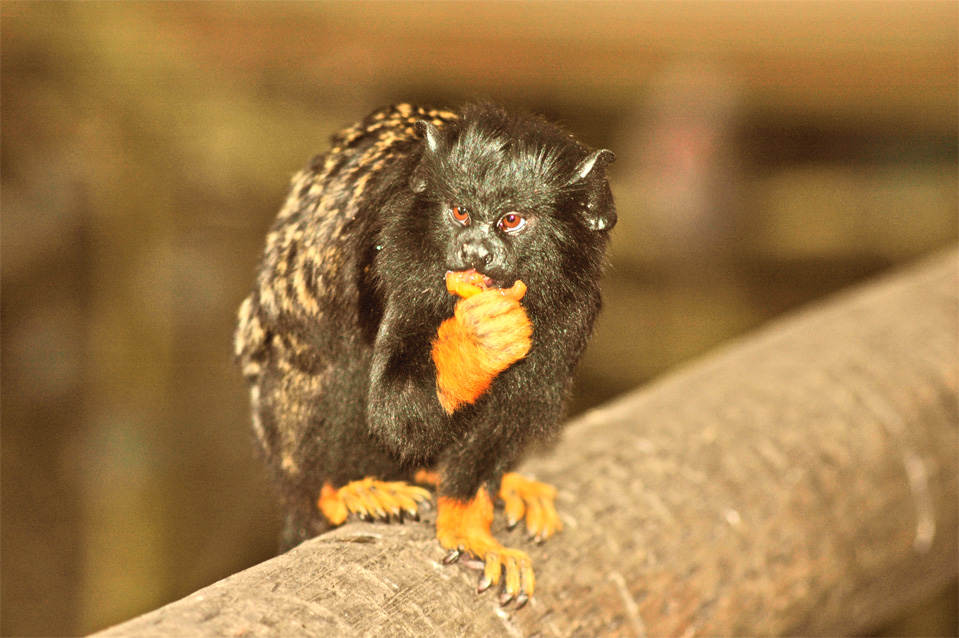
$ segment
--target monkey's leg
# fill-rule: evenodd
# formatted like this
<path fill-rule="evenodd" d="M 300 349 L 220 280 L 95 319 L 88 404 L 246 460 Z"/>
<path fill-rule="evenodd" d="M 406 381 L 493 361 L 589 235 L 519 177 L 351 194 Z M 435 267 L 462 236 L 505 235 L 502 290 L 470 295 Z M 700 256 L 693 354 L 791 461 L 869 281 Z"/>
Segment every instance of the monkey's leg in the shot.
<path fill-rule="evenodd" d="M 517 608 L 522 607 L 534 593 L 535 578 L 530 557 L 524 552 L 504 547 L 494 539 L 490 532 L 490 526 L 493 519 L 493 505 L 487 490 L 481 487 L 474 498 L 466 502 L 442 496 L 437 501 L 437 537 L 441 545 L 450 551 L 444 562 L 450 563 L 458 559 L 462 552 L 467 552 L 485 563 L 484 573 L 479 582 L 478 590 L 482 592 L 504 579 L 504 589 L 500 602 L 505 605 L 515 598 Z"/>
<path fill-rule="evenodd" d="M 538 542 L 546 539 L 563 528 L 554 504 L 556 490 L 553 486 L 526 478 L 516 473 L 510 472 L 503 475 L 498 496 L 503 500 L 507 517 L 507 526 L 512 529 L 525 517 L 527 531 Z"/>
<path fill-rule="evenodd" d="M 338 525 L 344 522 L 349 514 L 353 513 L 368 521 L 378 518 L 388 523 L 391 516 L 400 521 L 405 515 L 418 521 L 420 504 L 429 503 L 430 495 L 428 490 L 401 481 L 387 482 L 368 477 L 363 479 L 351 482 L 341 488 L 334 488 L 329 482 L 323 486 L 318 502 L 318 507 L 330 523 Z"/>

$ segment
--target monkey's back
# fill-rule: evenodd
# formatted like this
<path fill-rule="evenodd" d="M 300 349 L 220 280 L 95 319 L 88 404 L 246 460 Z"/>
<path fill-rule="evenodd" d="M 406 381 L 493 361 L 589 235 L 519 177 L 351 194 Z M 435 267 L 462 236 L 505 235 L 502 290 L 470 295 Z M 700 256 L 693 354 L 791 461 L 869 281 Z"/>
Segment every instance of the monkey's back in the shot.
<path fill-rule="evenodd" d="M 350 442 L 365 434 L 364 406 L 370 346 L 375 335 L 380 310 L 368 272 L 376 247 L 380 207 L 399 187 L 405 187 L 405 160 L 420 143 L 414 124 L 423 118 L 439 126 L 457 117 L 454 113 L 429 110 L 402 104 L 378 110 L 359 123 L 332 137 L 330 151 L 316 157 L 293 178 L 287 198 L 269 232 L 252 292 L 241 305 L 235 337 L 235 353 L 250 384 L 254 430 L 261 449 L 283 492 L 312 491 L 339 466 L 378 462 L 368 449 L 350 452 Z"/>
<path fill-rule="evenodd" d="M 254 289 L 241 306 L 235 345 L 245 375 L 252 379 L 261 373 L 263 360 L 271 355 L 269 342 L 305 332 L 313 333 L 312 344 L 300 344 L 300 351 L 310 345 L 323 351 L 333 346 L 327 342 L 331 331 L 317 329 L 325 325 L 334 330 L 343 329 L 343 310 L 357 309 L 357 268 L 368 267 L 368 258 L 361 243 L 374 231 L 371 210 L 398 186 L 392 167 L 408 155 L 419 141 L 414 126 L 416 121 L 425 119 L 439 126 L 457 117 L 454 113 L 431 110 L 401 104 L 376 111 L 361 122 L 333 136 L 330 151 L 314 158 L 308 166 L 293 178 L 287 198 L 268 234 Z M 348 321 L 347 325 L 355 329 L 355 321 Z"/>

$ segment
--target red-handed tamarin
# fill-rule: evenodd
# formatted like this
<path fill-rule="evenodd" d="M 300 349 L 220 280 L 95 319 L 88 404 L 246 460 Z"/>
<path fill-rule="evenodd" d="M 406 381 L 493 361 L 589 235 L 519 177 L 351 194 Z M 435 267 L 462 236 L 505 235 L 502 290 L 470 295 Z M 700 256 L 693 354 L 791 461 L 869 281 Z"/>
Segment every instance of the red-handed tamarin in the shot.
<path fill-rule="evenodd" d="M 294 177 L 288 196 L 270 232 L 252 292 L 242 304 L 235 339 L 236 354 L 250 385 L 255 436 L 282 496 L 286 517 L 283 545 L 290 547 L 354 515 L 367 519 L 414 518 L 431 494 L 413 483 L 432 483 L 437 489 L 436 534 L 450 561 L 465 552 L 486 563 L 479 590 L 501 583 L 503 601 L 522 605 L 534 591 L 534 574 L 527 553 L 502 546 L 490 533 L 494 502 L 502 499 L 510 526 L 524 519 L 529 533 L 543 540 L 562 526 L 553 504 L 555 489 L 511 472 L 529 443 L 555 434 L 572 377 L 600 307 L 600 279 L 615 209 L 605 170 L 614 157 L 609 150 L 590 150 L 561 129 L 536 116 L 511 114 L 491 105 L 470 105 L 455 113 L 401 104 L 377 111 L 333 138 L 331 149 Z"/>

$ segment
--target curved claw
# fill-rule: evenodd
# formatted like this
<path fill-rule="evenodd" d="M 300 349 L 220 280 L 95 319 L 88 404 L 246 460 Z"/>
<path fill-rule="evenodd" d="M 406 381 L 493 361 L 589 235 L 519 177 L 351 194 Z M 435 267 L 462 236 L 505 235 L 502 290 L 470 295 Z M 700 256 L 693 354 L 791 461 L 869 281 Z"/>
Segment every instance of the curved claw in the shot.
<path fill-rule="evenodd" d="M 492 581 L 488 578 L 484 575 L 479 578 L 477 589 L 477 593 L 483 593 L 492 586 Z"/>
<path fill-rule="evenodd" d="M 458 561 L 462 554 L 462 550 L 458 549 L 454 549 L 449 551 L 443 560 L 443 564 L 450 564 L 454 563 Z"/>
<path fill-rule="evenodd" d="M 515 599 L 515 609 L 519 610 L 526 605 L 529 600 L 528 596 L 525 592 L 521 592 Z"/>

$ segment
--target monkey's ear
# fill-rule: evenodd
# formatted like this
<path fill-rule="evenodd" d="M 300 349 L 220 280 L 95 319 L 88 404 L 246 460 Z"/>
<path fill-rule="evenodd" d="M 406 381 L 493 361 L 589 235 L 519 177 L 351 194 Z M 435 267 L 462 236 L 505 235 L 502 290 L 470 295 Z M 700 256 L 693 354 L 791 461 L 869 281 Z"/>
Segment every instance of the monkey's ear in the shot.
<path fill-rule="evenodd" d="M 429 152 L 434 153 L 438 151 L 440 146 L 440 133 L 434 124 L 425 120 L 418 120 L 415 124 L 416 131 L 424 138 L 426 144 L 426 148 Z"/>
<path fill-rule="evenodd" d="M 573 177 L 568 181 L 569 185 L 585 182 L 586 198 L 586 208 L 584 212 L 587 224 L 591 230 L 598 231 L 609 230 L 616 224 L 617 218 L 611 194 L 606 177 L 606 167 L 615 160 L 615 156 L 611 150 L 601 149 L 591 153 L 579 163 L 573 173 Z"/>
<path fill-rule="evenodd" d="M 615 160 L 615 156 L 613 152 L 607 149 L 600 149 L 591 153 L 578 164 L 569 183 L 571 184 L 585 179 L 591 175 L 597 175 L 604 176 L 606 166 Z"/>
<path fill-rule="evenodd" d="M 424 173 L 423 166 L 423 160 L 428 155 L 434 155 L 439 151 L 441 142 L 440 134 L 437 128 L 430 122 L 424 120 L 420 120 L 415 123 L 415 128 L 424 141 L 423 150 L 423 156 L 420 160 L 420 164 L 415 168 L 411 176 L 409 185 L 413 192 L 420 193 L 426 189 L 427 183 Z"/>

